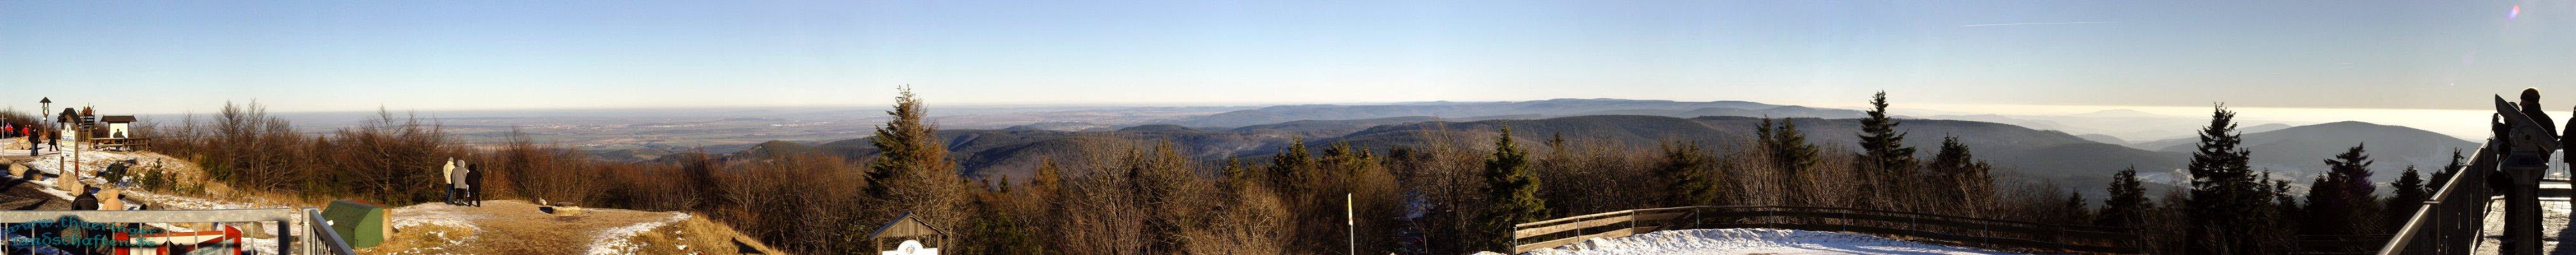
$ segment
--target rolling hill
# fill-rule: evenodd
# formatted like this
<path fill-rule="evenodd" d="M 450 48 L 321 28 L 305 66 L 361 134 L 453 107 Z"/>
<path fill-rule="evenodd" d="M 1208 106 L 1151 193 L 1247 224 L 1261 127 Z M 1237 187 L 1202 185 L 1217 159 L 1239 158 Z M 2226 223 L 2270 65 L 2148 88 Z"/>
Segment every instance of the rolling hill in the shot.
<path fill-rule="evenodd" d="M 2383 125 L 2353 121 L 2345 121 L 2303 126 L 2289 127 L 2271 131 L 2249 132 L 2243 135 L 2245 147 L 2252 151 L 2252 164 L 2255 168 L 2295 174 L 2289 176 L 2303 181 L 2323 171 L 2326 166 L 2321 162 L 2356 145 L 2365 145 L 2366 152 L 2374 159 L 2372 180 L 2379 182 L 2393 181 L 2407 165 L 2413 165 L 2428 173 L 2436 167 L 2447 164 L 2452 149 L 2473 150 L 2481 143 L 2457 139 L 2451 136 L 2403 126 Z M 2163 145 L 2158 151 L 2178 153 L 2188 153 L 2193 150 L 2197 137 L 2143 142 L 2142 145 Z"/>
<path fill-rule="evenodd" d="M 1680 117 L 1719 116 L 1750 116 L 1852 118 L 1861 116 L 1861 111 L 1776 105 L 1739 101 L 1686 102 L 1661 100 L 1595 99 L 1552 99 L 1548 100 L 1509 102 L 1425 102 L 1379 105 L 1285 105 L 1191 117 L 1178 118 L 1160 123 L 1194 127 L 1236 127 L 1306 120 L 1347 120 L 1421 116 L 1479 119 L 1509 116 L 1522 119 L 1590 115 L 1646 115 Z"/>

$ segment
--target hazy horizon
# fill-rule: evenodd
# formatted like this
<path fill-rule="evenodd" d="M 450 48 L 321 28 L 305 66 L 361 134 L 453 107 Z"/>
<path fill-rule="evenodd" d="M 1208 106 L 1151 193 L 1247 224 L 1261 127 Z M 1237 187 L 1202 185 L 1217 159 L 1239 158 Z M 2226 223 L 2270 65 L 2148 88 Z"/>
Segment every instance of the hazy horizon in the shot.
<path fill-rule="evenodd" d="M 49 96 L 67 104 L 94 103 L 132 112 L 173 113 L 256 99 L 279 111 L 447 110 L 846 106 L 883 105 L 897 86 L 909 85 L 941 105 L 1250 105 L 1313 102 L 1506 101 L 1564 98 L 1727 100 L 1826 106 L 1854 104 L 1871 91 L 1886 90 L 1908 104 L 2203 106 L 2216 101 L 2251 108 L 2482 109 L 2488 95 L 2576 80 L 2576 49 L 2576 33 L 2557 28 L 2576 19 L 2576 3 L 2366 1 L 2329 3 L 2201 1 L 2167 2 L 1783 2 L 1769 1 L 1461 2 L 1267 2 L 1154 4 L 1105 2 L 788 2 L 742 3 L 683 2 L 165 3 L 0 2 L 0 83 L 17 89 L 0 95 Z M 34 108 L 14 98 L 3 105 Z"/>

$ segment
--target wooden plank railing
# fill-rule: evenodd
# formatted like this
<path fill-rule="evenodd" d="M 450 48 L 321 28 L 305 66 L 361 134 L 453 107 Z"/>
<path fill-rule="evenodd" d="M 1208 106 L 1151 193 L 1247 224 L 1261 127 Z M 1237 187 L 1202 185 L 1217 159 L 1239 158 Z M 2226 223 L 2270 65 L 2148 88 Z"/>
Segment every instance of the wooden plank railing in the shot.
<path fill-rule="evenodd" d="M 2492 139 L 2469 158 L 2470 162 L 2464 166 L 2449 166 L 2452 174 L 2423 206 L 2417 208 L 2404 226 L 2378 250 L 2378 254 L 2471 254 L 2478 244 L 2489 205 L 2497 194 L 2490 189 L 2487 180 L 2496 168 L 2496 151 L 2501 149 Z"/>
<path fill-rule="evenodd" d="M 1512 231 L 1514 253 L 1561 246 L 1593 238 L 1612 238 L 1663 230 L 1723 228 L 1764 228 L 1846 232 L 1946 242 L 1965 246 L 2028 251 L 2093 253 L 2141 253 L 2141 235 L 2132 228 L 2068 225 L 1905 212 L 1846 208 L 1779 206 L 1690 206 L 1681 207 L 1628 210 L 1561 218 L 1515 225 Z"/>

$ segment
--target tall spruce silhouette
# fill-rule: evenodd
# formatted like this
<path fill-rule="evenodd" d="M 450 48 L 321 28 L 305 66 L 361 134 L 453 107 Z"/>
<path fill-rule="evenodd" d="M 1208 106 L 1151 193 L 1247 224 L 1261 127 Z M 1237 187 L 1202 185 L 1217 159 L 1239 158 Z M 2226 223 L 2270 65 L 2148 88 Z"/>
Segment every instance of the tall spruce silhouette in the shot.
<path fill-rule="evenodd" d="M 2136 167 L 2132 166 L 2114 174 L 2112 180 L 2107 189 L 2108 198 L 2104 201 L 2105 205 L 2095 222 L 2096 225 L 2121 227 L 2129 227 L 2140 226 L 2144 221 L 2144 215 L 2155 206 L 2146 196 L 2142 181 L 2136 177 Z"/>
<path fill-rule="evenodd" d="M 2192 176 L 2187 215 L 2194 226 L 2190 227 L 2186 239 L 2193 240 L 2186 248 L 2189 254 L 2268 254 L 2275 250 L 2265 247 L 2262 233 L 2271 223 L 2265 221 L 2275 209 L 2271 188 L 2255 176 L 2249 164 L 2251 151 L 2240 146 L 2242 138 L 2233 119 L 2236 114 L 2222 105 L 2214 107 L 2211 122 L 2198 133 L 2199 141 L 2186 169 Z"/>
<path fill-rule="evenodd" d="M 1484 165 L 1485 192 L 1492 207 L 1485 218 L 1488 228 L 1499 233 L 1507 233 L 1515 224 L 1546 219 L 1547 205 L 1538 194 L 1540 181 L 1531 170 L 1525 151 L 1513 141 L 1509 125 L 1505 122 L 1495 143 L 1496 148 Z M 1510 243 L 1510 235 L 1498 235 L 1492 244 L 1505 245 Z M 1511 247 L 1502 247 L 1505 251 Z"/>
<path fill-rule="evenodd" d="M 1860 196 L 1855 196 L 1858 201 L 1854 205 L 1864 208 L 1883 209 L 1894 209 L 1892 199 L 1910 199 L 1909 194 L 1923 194 L 1907 190 L 1919 179 L 1913 171 L 1916 164 L 1914 156 L 1915 149 L 1901 144 L 1906 134 L 1895 131 L 1895 127 L 1901 123 L 1887 115 L 1888 104 L 1884 90 L 1875 93 L 1870 103 L 1872 108 L 1866 112 L 1869 117 L 1861 119 L 1861 132 L 1858 137 L 1862 153 L 1855 163 L 1862 173 L 1864 182 L 1859 187 Z"/>
<path fill-rule="evenodd" d="M 2416 167 L 2410 165 L 2401 172 L 2397 180 L 2392 182 L 2393 194 L 2384 208 L 2386 221 L 2384 223 L 2383 232 L 2393 232 L 2402 228 L 2406 222 L 2428 198 L 2429 191 L 2425 187 L 2425 183 Z"/>
<path fill-rule="evenodd" d="M 1765 154 L 1776 173 L 1777 183 L 1783 186 L 1786 199 L 1783 205 L 1822 205 L 1817 201 L 1811 201 L 1803 181 L 1803 175 L 1820 162 L 1817 156 L 1819 148 L 1806 142 L 1804 135 L 1798 131 L 1793 119 L 1780 119 L 1779 125 L 1774 126 L 1772 119 L 1766 116 L 1757 128 L 1758 141 L 1765 150 Z"/>
<path fill-rule="evenodd" d="M 1669 197 L 1661 200 L 1668 206 L 1683 206 L 1716 205 L 1720 197 L 1719 188 L 1711 170 L 1717 163 L 1717 159 L 1695 142 L 1681 142 L 1663 144 L 1664 157 L 1654 173 L 1671 184 Z"/>
<path fill-rule="evenodd" d="M 2357 145 L 2344 152 L 2324 161 L 2330 171 L 2315 180 L 2305 198 L 2307 205 L 2303 209 L 2307 216 L 2301 218 L 2303 225 L 2301 229 L 2304 234 L 2319 235 L 2355 235 L 2376 232 L 2378 220 L 2366 217 L 2377 212 L 2378 200 L 2374 194 L 2376 185 L 2369 181 L 2370 174 L 2368 167 L 2374 162 L 2367 156 L 2364 145 Z"/>

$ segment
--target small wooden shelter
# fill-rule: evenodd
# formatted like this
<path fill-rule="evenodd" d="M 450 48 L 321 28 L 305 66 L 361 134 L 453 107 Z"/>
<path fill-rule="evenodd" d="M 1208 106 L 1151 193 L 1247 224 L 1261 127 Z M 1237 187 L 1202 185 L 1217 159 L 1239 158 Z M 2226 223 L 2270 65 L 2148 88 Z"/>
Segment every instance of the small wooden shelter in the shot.
<path fill-rule="evenodd" d="M 912 240 L 933 242 L 930 248 L 918 250 L 922 252 L 932 254 L 940 254 L 939 248 L 944 248 L 947 244 L 940 241 L 948 236 L 943 232 L 917 220 L 912 213 L 908 212 L 899 216 L 892 221 L 887 223 L 868 235 L 870 241 L 877 251 L 886 251 L 884 239 L 897 239 L 899 244 L 902 240 Z"/>
<path fill-rule="evenodd" d="M 321 213 L 323 218 L 328 220 L 332 229 L 344 241 L 354 248 L 374 247 L 380 244 L 393 232 L 384 206 L 347 200 L 335 200 Z"/>

